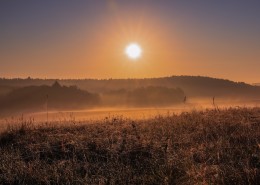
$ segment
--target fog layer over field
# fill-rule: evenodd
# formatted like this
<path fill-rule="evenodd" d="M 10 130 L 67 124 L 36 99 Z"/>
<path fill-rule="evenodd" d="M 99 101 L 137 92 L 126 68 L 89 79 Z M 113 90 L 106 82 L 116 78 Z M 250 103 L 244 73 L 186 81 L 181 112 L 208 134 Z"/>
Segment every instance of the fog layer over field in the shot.
<path fill-rule="evenodd" d="M 15 119 L 23 117 L 25 119 L 35 119 L 38 121 L 48 121 L 70 119 L 99 119 L 113 115 L 117 115 L 135 118 L 147 118 L 151 117 L 155 114 L 167 114 L 200 109 L 211 108 L 217 109 L 231 107 L 242 107 L 246 106 L 253 107 L 258 106 L 260 102 L 260 87 L 254 86 L 240 82 L 234 82 L 227 80 L 204 77 L 180 76 L 148 79 L 127 79 L 91 80 L 87 79 L 83 80 L 59 80 L 23 79 L 0 79 L 0 119 Z"/>

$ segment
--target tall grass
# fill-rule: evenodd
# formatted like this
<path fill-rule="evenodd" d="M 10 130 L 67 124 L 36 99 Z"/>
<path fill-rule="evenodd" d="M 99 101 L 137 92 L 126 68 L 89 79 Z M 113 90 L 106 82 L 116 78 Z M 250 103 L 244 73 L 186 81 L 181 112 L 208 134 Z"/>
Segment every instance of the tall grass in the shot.
<path fill-rule="evenodd" d="M 92 124 L 68 124 L 60 126 L 53 124 L 42 126 L 24 123 L 18 128 L 11 127 L 0 135 L 0 184 L 259 184 L 260 180 L 260 108 L 232 108 L 223 110 L 212 110 L 185 112 L 179 115 L 158 116 L 148 120 L 132 120 L 119 117 L 106 118 L 102 121 L 98 121 Z"/>

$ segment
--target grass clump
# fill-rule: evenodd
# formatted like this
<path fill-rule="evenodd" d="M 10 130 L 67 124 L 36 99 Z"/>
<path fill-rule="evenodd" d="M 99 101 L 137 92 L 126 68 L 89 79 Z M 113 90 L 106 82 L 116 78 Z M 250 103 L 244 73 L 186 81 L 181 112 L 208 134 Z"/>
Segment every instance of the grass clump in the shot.
<path fill-rule="evenodd" d="M 195 111 L 178 115 L 158 116 L 148 120 L 135 120 L 125 119 L 121 117 L 107 118 L 92 124 L 78 124 L 58 126 L 53 125 L 43 126 L 35 126 L 23 124 L 20 128 L 10 129 L 0 135 L 0 184 L 7 184 L 259 184 L 260 180 L 260 108 L 233 108 L 232 109 Z"/>

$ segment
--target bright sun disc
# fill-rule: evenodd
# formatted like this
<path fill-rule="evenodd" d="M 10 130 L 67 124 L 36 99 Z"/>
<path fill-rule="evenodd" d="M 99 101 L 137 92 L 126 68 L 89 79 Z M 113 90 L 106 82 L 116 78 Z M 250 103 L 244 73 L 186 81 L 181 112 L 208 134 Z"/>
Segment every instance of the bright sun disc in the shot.
<path fill-rule="evenodd" d="M 132 43 L 130 44 L 126 47 L 125 52 L 128 57 L 132 59 L 137 59 L 141 57 L 142 51 L 141 47 L 137 44 L 136 43 Z"/>

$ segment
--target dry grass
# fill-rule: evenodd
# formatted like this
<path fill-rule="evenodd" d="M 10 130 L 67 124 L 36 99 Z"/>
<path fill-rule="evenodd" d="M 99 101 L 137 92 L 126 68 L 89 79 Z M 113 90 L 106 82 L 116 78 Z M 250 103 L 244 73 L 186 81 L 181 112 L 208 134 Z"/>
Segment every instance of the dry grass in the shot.
<path fill-rule="evenodd" d="M 0 184 L 259 184 L 260 180 L 260 108 L 234 108 L 225 110 L 215 110 L 195 111 L 178 115 L 158 116 L 149 120 L 130 120 L 119 117 L 107 118 L 96 123 L 83 125 L 77 124 L 61 126 L 50 125 L 44 126 L 33 126 L 25 122 L 17 129 L 10 128 L 0 136 Z"/>

